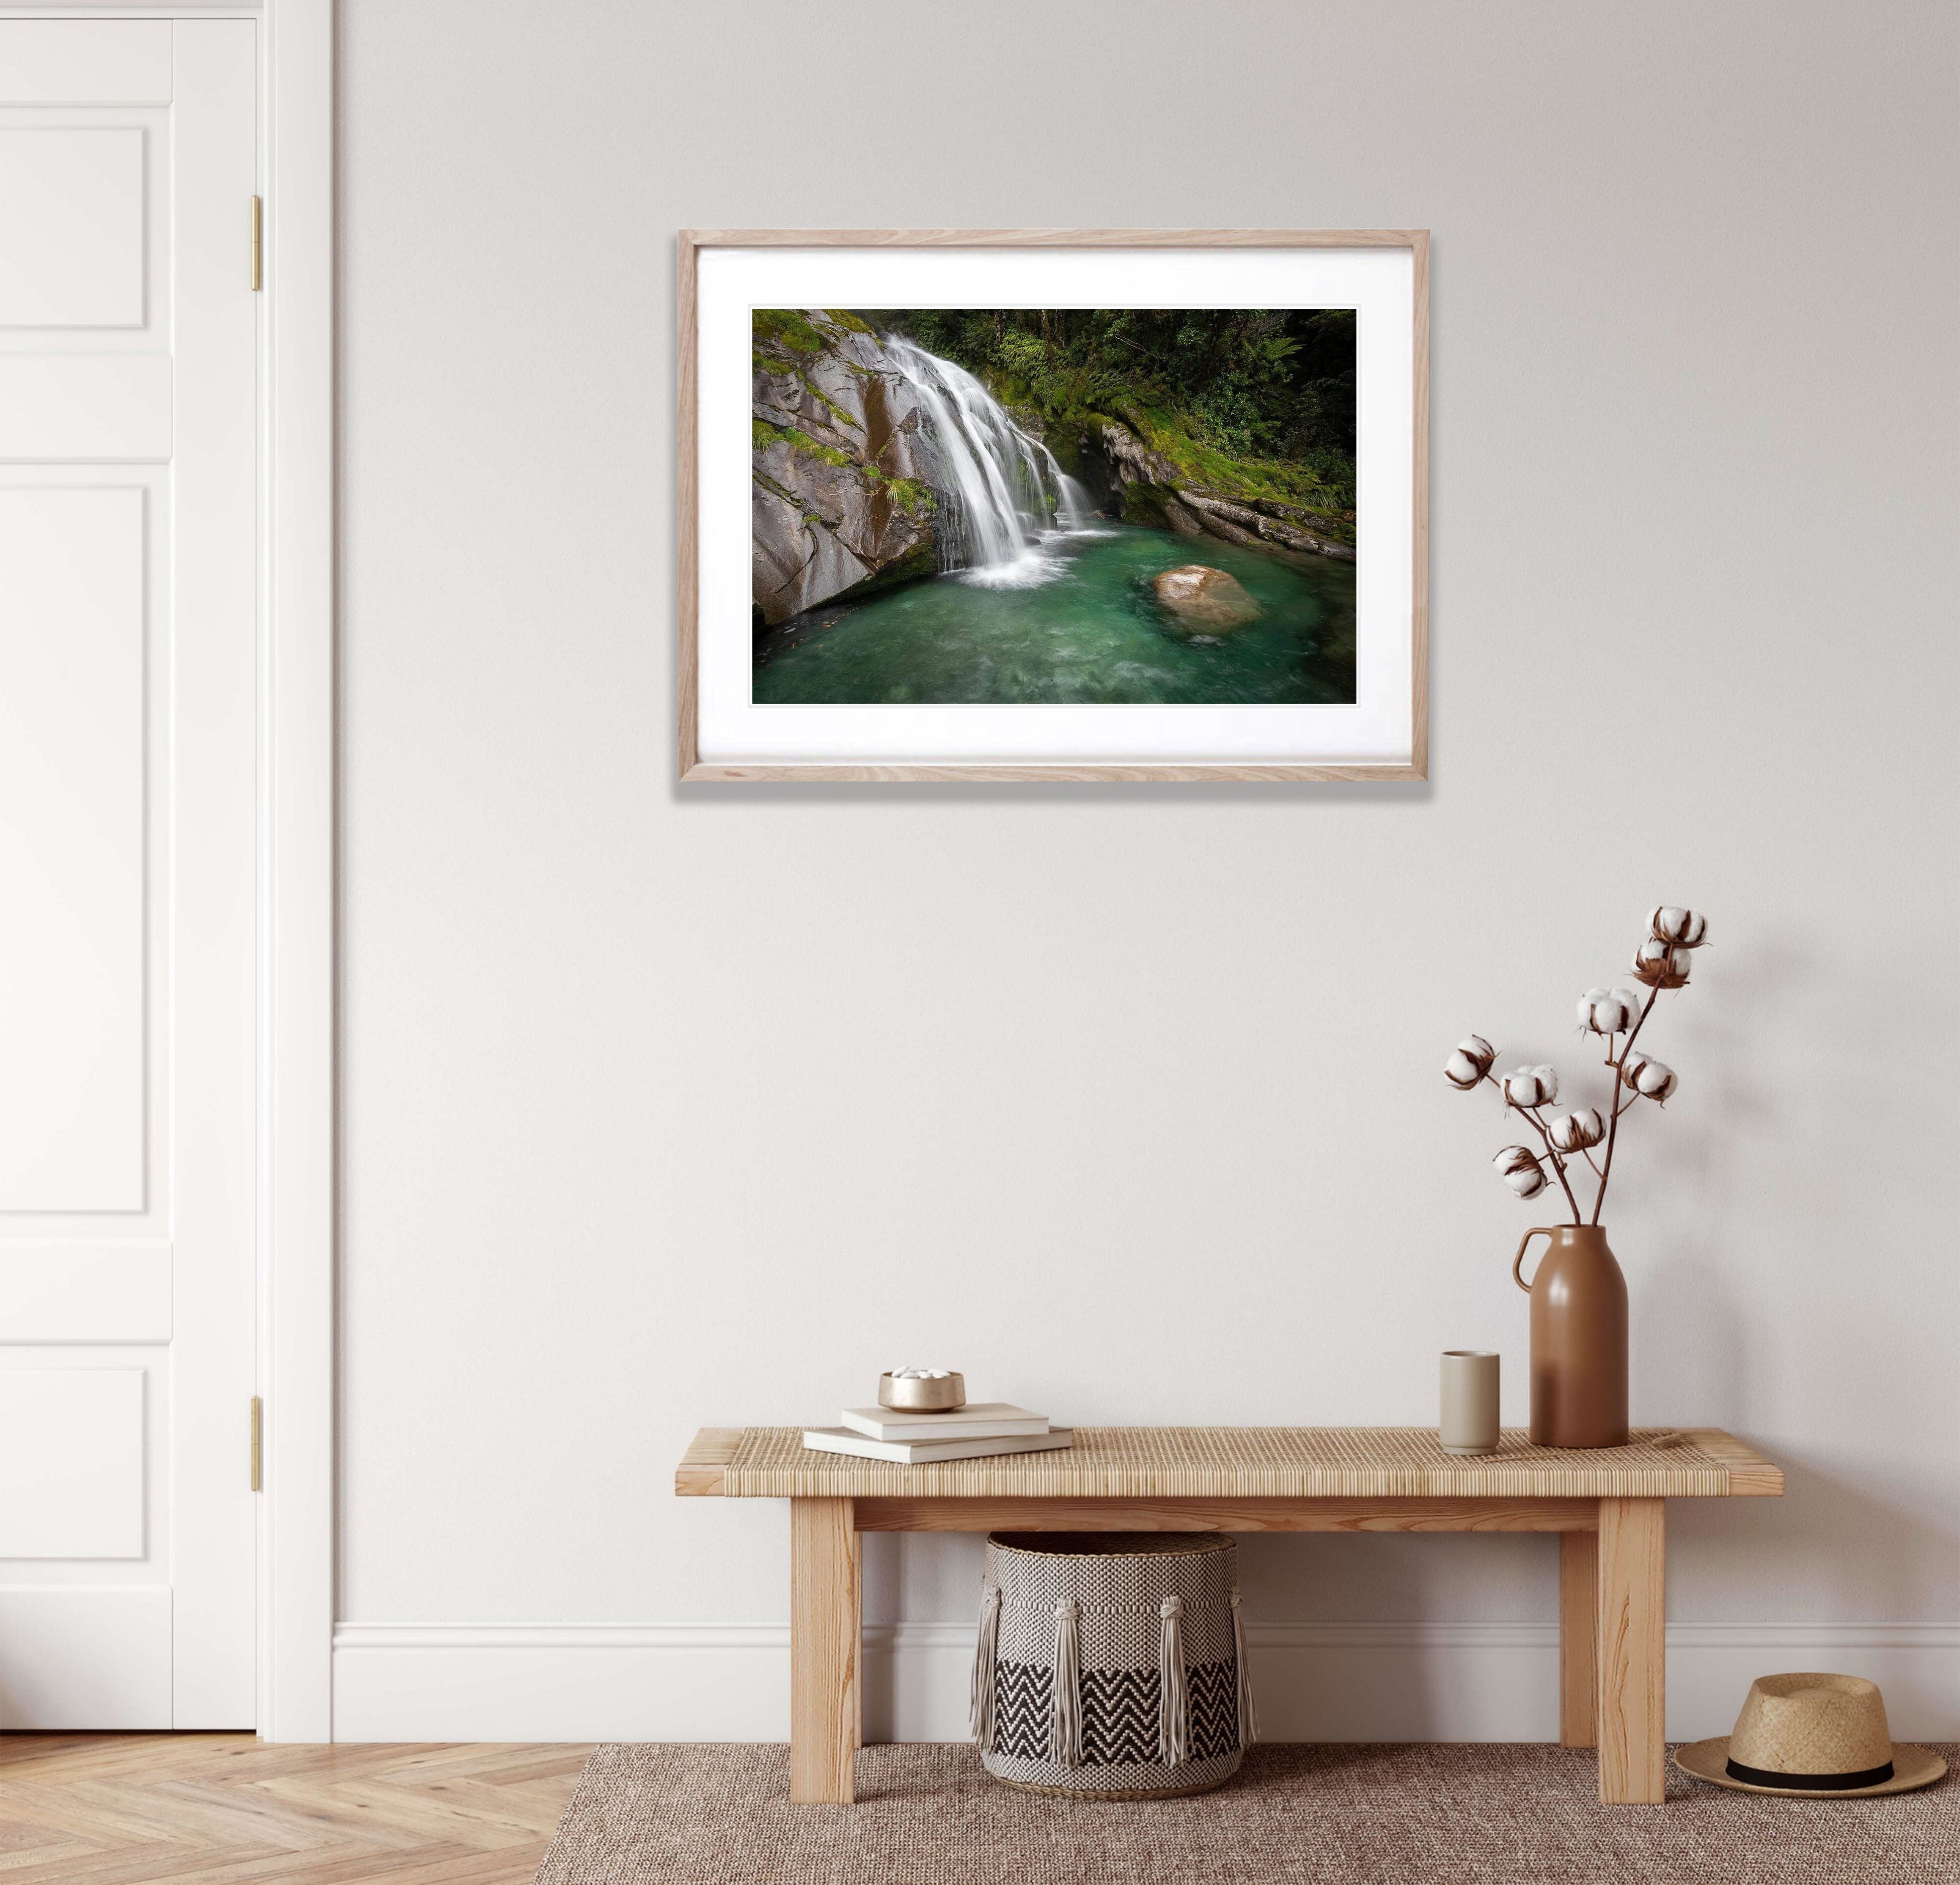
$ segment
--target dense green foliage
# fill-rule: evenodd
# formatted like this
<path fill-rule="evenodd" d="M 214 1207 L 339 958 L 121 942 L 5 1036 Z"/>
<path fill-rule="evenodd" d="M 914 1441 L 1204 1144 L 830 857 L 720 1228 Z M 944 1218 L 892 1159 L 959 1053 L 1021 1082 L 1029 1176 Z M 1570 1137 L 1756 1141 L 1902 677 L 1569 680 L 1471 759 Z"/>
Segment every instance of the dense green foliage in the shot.
<path fill-rule="evenodd" d="M 1350 310 L 857 310 L 871 326 L 899 331 L 979 375 L 1007 403 L 1033 408 L 1055 429 L 1090 433 L 1105 417 L 1116 419 L 1172 462 L 1190 482 L 1219 491 L 1290 498 L 1320 510 L 1351 513 L 1354 501 L 1355 314 Z"/>

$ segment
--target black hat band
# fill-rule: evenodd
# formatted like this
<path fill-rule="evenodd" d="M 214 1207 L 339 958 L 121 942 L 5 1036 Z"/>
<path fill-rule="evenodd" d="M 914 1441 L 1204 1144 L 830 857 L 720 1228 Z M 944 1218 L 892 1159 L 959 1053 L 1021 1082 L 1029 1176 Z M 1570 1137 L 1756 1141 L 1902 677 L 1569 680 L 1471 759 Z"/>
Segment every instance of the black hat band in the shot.
<path fill-rule="evenodd" d="M 1790 1773 L 1746 1766 L 1730 1758 L 1726 1763 L 1729 1777 L 1755 1786 L 1812 1791 L 1850 1791 L 1882 1784 L 1895 1778 L 1895 1766 L 1890 1759 L 1877 1767 L 1857 1772 L 1831 1774 Z"/>

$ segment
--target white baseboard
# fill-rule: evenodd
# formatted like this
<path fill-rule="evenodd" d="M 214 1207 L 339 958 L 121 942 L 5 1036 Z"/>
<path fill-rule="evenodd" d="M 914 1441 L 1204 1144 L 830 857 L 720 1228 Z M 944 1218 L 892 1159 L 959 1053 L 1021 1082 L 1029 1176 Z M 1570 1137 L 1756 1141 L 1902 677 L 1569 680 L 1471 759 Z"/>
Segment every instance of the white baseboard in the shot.
<path fill-rule="evenodd" d="M 776 1740 L 788 1735 L 788 1626 L 778 1624 L 487 1625 L 345 1623 L 334 1634 L 334 1725 L 337 1740 Z M 1553 1625 L 1414 1623 L 1254 1625 L 1249 1632 L 1262 1731 L 1272 1740 L 1555 1740 L 1558 1632 Z M 1679 1740 L 1728 1732 L 1752 1676 L 1773 1671 L 1818 1667 L 1865 1675 L 1882 1686 L 1894 1732 L 1902 1738 L 1960 1740 L 1960 1623 L 1675 1624 L 1668 1629 L 1668 1735 Z M 908 1622 L 865 1627 L 867 1727 L 869 1739 L 931 1742 L 965 1739 L 971 1625 Z"/>

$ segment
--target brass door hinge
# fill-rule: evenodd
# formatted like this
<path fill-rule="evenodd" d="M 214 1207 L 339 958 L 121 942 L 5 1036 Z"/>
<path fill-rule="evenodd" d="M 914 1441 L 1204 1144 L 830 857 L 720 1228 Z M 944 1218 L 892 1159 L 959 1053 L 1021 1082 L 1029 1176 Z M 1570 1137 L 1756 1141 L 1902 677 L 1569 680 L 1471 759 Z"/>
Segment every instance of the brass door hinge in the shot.
<path fill-rule="evenodd" d="M 262 1403 L 260 1397 L 253 1396 L 250 1402 L 250 1489 L 255 1493 L 262 1491 Z"/>
<path fill-rule="evenodd" d="M 262 288 L 263 269 L 263 204 L 262 197 L 255 196 L 252 198 L 251 240 L 251 286 L 253 291 L 260 291 Z"/>

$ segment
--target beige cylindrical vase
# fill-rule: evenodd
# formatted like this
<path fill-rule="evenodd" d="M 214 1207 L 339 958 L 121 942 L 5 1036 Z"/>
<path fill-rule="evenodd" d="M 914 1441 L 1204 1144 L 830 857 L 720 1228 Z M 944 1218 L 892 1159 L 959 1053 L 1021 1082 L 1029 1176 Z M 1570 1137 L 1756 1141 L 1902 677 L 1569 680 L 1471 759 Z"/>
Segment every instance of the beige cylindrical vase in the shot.
<path fill-rule="evenodd" d="M 1440 1356 L 1440 1415 L 1438 1433 L 1443 1450 L 1455 1454 L 1481 1454 L 1495 1452 L 1499 1447 L 1500 1357 L 1495 1352 L 1446 1351 Z"/>

